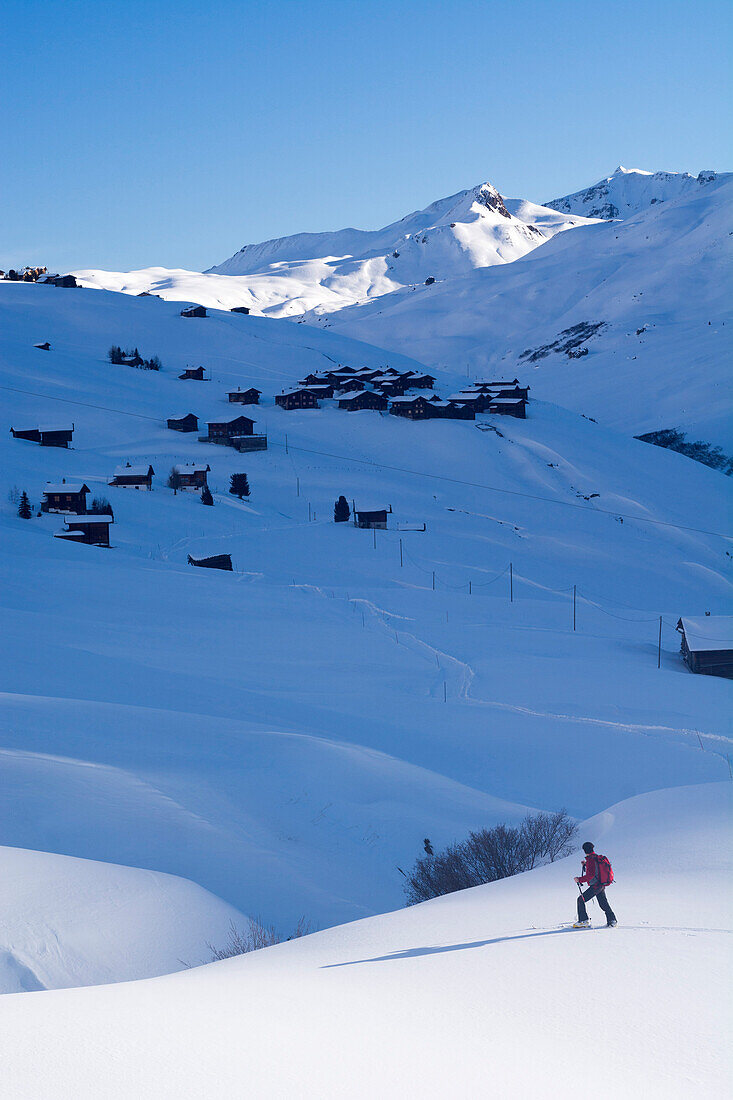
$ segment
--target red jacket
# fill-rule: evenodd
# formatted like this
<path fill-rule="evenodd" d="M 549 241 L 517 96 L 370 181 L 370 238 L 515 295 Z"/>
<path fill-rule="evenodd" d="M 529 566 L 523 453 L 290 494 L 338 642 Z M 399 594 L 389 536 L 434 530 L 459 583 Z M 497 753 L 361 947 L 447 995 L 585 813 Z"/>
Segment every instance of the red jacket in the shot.
<path fill-rule="evenodd" d="M 598 863 L 596 853 L 592 852 L 587 855 L 582 865 L 582 877 L 578 879 L 579 884 L 586 884 L 593 885 L 599 880 Z"/>

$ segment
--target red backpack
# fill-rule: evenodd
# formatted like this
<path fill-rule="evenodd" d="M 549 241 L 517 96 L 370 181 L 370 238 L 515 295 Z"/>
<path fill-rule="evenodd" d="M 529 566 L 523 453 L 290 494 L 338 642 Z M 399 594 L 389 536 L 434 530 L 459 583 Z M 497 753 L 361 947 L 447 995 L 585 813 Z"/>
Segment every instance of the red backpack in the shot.
<path fill-rule="evenodd" d="M 612 867 L 607 856 L 594 853 L 596 856 L 596 872 L 598 877 L 599 885 L 604 888 L 614 882 L 614 875 Z"/>

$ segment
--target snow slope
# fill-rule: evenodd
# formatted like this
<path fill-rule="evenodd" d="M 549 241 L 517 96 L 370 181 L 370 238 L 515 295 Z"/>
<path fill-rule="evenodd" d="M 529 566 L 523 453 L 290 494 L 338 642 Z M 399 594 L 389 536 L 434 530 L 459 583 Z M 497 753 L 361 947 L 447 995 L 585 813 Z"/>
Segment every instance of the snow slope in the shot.
<path fill-rule="evenodd" d="M 624 219 L 661 202 L 691 196 L 720 179 L 730 179 L 730 173 L 718 174 L 712 171 L 702 171 L 696 178 L 688 173 L 653 172 L 619 166 L 612 175 L 583 190 L 548 202 L 545 206 L 564 214 L 582 215 L 587 218 Z"/>
<path fill-rule="evenodd" d="M 0 373 L 6 425 L 0 436 L 0 562 L 2 569 L 0 828 L 5 844 L 180 874 L 287 933 L 302 914 L 321 927 L 400 906 L 400 866 L 410 865 L 427 834 L 439 846 L 477 826 L 520 818 L 528 808 L 566 808 L 579 818 L 649 789 L 727 777 L 726 681 L 689 675 L 679 657 L 678 615 L 724 612 L 729 604 L 729 543 L 723 537 L 727 481 L 684 457 L 630 440 L 549 403 L 530 402 L 529 417 L 412 423 L 387 415 L 322 409 L 289 414 L 273 406 L 273 394 L 302 374 L 336 361 L 352 366 L 414 362 L 309 326 L 226 313 L 185 320 L 174 303 L 104 292 L 0 283 Z M 112 550 L 55 541 L 59 517 L 19 520 L 7 494 L 14 484 L 38 502 L 44 483 L 78 477 L 113 502 Z M 236 385 L 262 388 L 264 404 L 249 411 L 269 437 L 269 450 L 246 456 L 167 430 L 165 417 L 195 411 L 203 421 L 237 413 L 224 394 Z M 195 459 L 209 462 L 215 507 L 164 488 L 171 464 Z M 10 438 L 8 427 L 67 417 L 75 422 L 74 449 L 57 451 Z M 375 534 L 332 522 L 333 502 L 342 491 L 360 507 L 391 505 L 390 530 Z M 123 461 L 153 463 L 157 478 L 152 494 L 106 488 L 112 469 Z M 104 354 L 111 343 L 132 344 L 164 361 L 160 374 L 108 364 Z M 187 554 L 232 553 L 235 573 L 190 569 Z M 232 471 L 248 472 L 253 497 L 241 503 L 226 493 Z M 180 382 L 181 368 L 202 362 L 214 381 Z M 438 390 L 453 393 L 461 378 L 443 373 Z M 659 615 L 663 616 L 661 669 L 656 668 Z M 577 629 L 573 631 L 573 584 L 577 587 Z M 31 346 L 48 339 L 49 354 Z"/>
<path fill-rule="evenodd" d="M 556 402 L 599 419 L 610 426 L 634 434 L 678 426 L 698 437 L 733 451 L 730 391 L 731 304 L 730 285 L 733 181 L 729 175 L 693 188 L 682 197 L 661 202 L 618 223 L 588 225 L 555 236 L 548 244 L 507 267 L 478 270 L 435 286 L 417 288 L 312 320 L 335 331 L 373 341 L 394 350 L 407 350 L 430 365 L 491 377 L 523 376 L 535 397 Z M 603 323 L 580 347 L 589 353 L 574 360 L 566 354 L 567 329 Z"/>
<path fill-rule="evenodd" d="M 436 202 L 378 231 L 347 230 L 323 233 L 306 233 L 246 246 L 229 259 L 204 274 L 158 268 L 126 273 L 85 270 L 74 272 L 83 285 L 130 293 L 153 292 L 168 300 L 191 300 L 216 308 L 248 307 L 255 313 L 291 318 L 312 310 L 318 313 L 376 298 L 407 286 L 461 274 L 479 267 L 507 264 L 531 251 L 558 232 L 585 223 L 585 219 L 564 215 L 522 200 L 504 200 L 490 183 L 485 183 Z"/>
<path fill-rule="evenodd" d="M 5 1089 L 17 1100 L 71 1100 L 157 1098 L 301 1097 L 305 1098 L 497 1095 L 511 1100 L 564 1098 L 586 1078 L 599 1090 L 598 1061 L 603 1057 L 603 1081 L 615 1095 L 678 1100 L 724 1095 L 731 1071 L 728 1038 L 732 863 L 724 839 L 730 824 L 730 782 L 656 791 L 613 806 L 582 827 L 612 859 L 618 882 L 608 892 L 621 922 L 617 929 L 574 932 L 559 926 L 573 917 L 578 855 L 518 877 L 332 930 L 240 958 L 144 982 L 0 999 L 0 1047 Z M 591 903 L 594 926 L 600 911 Z"/>
<path fill-rule="evenodd" d="M 225 942 L 232 922 L 244 928 L 247 920 L 239 911 L 192 883 L 166 874 L 23 849 L 0 847 L 0 994 L 135 980 L 170 972 L 211 959 L 206 942 Z"/>

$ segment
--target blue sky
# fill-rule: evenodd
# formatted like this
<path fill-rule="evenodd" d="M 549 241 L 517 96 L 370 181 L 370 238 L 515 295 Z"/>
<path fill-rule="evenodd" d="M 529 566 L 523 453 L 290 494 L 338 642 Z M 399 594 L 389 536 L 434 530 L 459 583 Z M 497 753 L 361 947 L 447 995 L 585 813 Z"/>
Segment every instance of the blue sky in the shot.
<path fill-rule="evenodd" d="M 221 261 L 246 243 L 286 234 L 347 226 L 378 227 L 443 196 L 488 179 L 506 195 L 544 201 L 587 185 L 623 164 L 629 167 L 691 171 L 731 168 L 729 67 L 733 5 L 714 0 L 587 4 L 531 0 L 510 3 L 415 0 L 216 0 L 208 5 L 181 0 L 18 0 L 3 4 L 0 138 L 2 142 L 0 267 L 43 262 L 54 268 L 172 266 L 200 269 Z"/>

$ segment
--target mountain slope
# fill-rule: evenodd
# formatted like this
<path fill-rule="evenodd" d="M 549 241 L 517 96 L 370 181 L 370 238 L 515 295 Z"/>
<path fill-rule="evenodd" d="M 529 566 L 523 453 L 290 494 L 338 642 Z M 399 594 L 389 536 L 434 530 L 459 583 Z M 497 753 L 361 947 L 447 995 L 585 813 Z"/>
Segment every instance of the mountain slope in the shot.
<path fill-rule="evenodd" d="M 221 313 L 202 319 L 181 319 L 178 306 L 154 298 L 0 283 L 0 384 L 7 411 L 0 439 L 0 559 L 1 571 L 0 699 L 0 830 L 6 844 L 180 874 L 287 933 L 302 915 L 323 926 L 399 906 L 402 877 L 428 834 L 440 846 L 476 827 L 563 805 L 580 818 L 644 790 L 727 776 L 720 719 L 727 683 L 688 674 L 679 657 L 678 616 L 725 607 L 727 543 L 718 536 L 728 487 L 722 476 L 682 457 L 618 435 L 549 403 L 532 401 L 526 422 L 505 418 L 414 423 L 393 416 L 322 409 L 289 413 L 273 405 L 273 395 L 303 374 L 338 361 L 351 366 L 414 362 L 309 326 Z M 115 515 L 110 550 L 59 542 L 60 516 L 20 519 L 9 495 L 16 485 L 37 505 L 44 484 L 75 477 L 112 502 Z M 269 450 L 244 455 L 166 429 L 165 417 L 193 411 L 204 422 L 234 415 L 225 392 L 253 384 L 263 390 L 262 404 L 246 411 L 269 436 Z M 8 428 L 60 419 L 74 420 L 74 447 L 62 451 L 11 438 Z M 172 463 L 208 462 L 214 507 L 165 486 Z M 333 505 L 340 492 L 359 507 L 392 507 L 388 530 L 375 533 L 333 522 Z M 113 469 L 126 461 L 153 464 L 153 493 L 107 487 Z M 114 342 L 163 359 L 160 373 L 110 365 L 104 356 Z M 192 569 L 187 557 L 231 553 L 235 572 Z M 253 496 L 241 502 L 228 493 L 231 473 L 247 471 Z M 209 368 L 211 383 L 178 381 L 187 363 Z M 440 373 L 438 392 L 453 393 L 461 376 Z M 661 668 L 657 668 L 659 616 L 663 616 Z M 573 629 L 573 584 L 577 589 L 577 630 Z"/>
<path fill-rule="evenodd" d="M 576 1089 L 581 1071 L 596 1073 L 601 1056 L 615 1095 L 671 1100 L 724 1095 L 731 1068 L 726 1010 L 731 953 L 731 860 L 723 842 L 730 818 L 730 782 L 654 792 L 611 807 L 582 828 L 613 861 L 618 882 L 608 891 L 621 922 L 616 929 L 573 932 L 560 925 L 573 919 L 579 855 L 520 876 L 335 929 L 240 958 L 145 982 L 0 999 L 0 1053 L 6 1090 L 18 1099 L 45 1096 L 60 1100 L 130 1100 L 142 1096 L 181 1100 L 249 1095 L 260 1098 L 427 1097 L 496 1095 L 516 1100 L 531 1096 L 560 1100 Z M 600 911 L 591 904 L 593 926 L 599 924 Z M 716 883 L 715 905 L 710 903 L 710 882 Z"/>
<path fill-rule="evenodd" d="M 294 317 L 311 310 L 317 313 L 372 299 L 430 279 L 439 280 L 477 268 L 510 263 L 542 244 L 558 232 L 585 223 L 585 219 L 561 214 L 522 200 L 504 200 L 490 183 L 486 183 L 436 202 L 378 231 L 348 229 L 336 232 L 301 234 L 244 247 L 230 259 L 203 274 L 154 268 L 136 272 L 122 273 L 85 270 L 74 272 L 83 285 L 134 293 L 151 291 L 169 300 L 192 300 L 211 307 L 247 306 L 254 312 L 279 317 Z"/>
<path fill-rule="evenodd" d="M 583 190 L 548 202 L 546 207 L 565 214 L 581 215 L 587 218 L 614 219 L 624 219 L 661 202 L 694 195 L 701 188 L 722 179 L 730 178 L 730 172 L 720 175 L 711 171 L 700 172 L 696 178 L 687 173 L 651 172 L 619 166 L 612 175 Z"/>
<path fill-rule="evenodd" d="M 416 288 L 321 318 L 308 317 L 315 323 L 399 350 L 407 349 L 427 363 L 493 377 L 524 376 L 536 397 L 554 400 L 632 434 L 678 426 L 733 452 L 728 365 L 732 315 L 728 290 L 731 260 L 733 179 L 721 177 L 681 198 L 663 201 L 621 223 L 588 225 L 560 235 L 513 265 L 476 271 L 436 286 Z M 578 325 L 595 327 L 595 335 L 575 342 L 564 333 Z M 566 349 L 583 353 L 581 358 L 569 358 Z"/>

